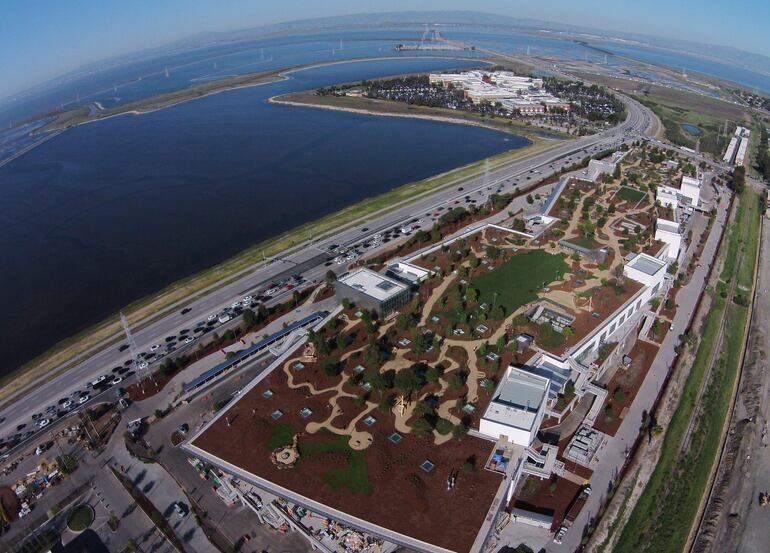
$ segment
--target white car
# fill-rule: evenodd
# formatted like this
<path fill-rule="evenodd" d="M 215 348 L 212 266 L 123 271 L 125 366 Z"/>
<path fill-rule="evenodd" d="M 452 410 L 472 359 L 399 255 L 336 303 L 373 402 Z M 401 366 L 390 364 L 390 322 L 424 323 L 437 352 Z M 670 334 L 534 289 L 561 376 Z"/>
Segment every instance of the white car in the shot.
<path fill-rule="evenodd" d="M 185 344 L 189 344 L 193 342 L 196 339 L 192 336 L 188 336 L 184 341 Z"/>
<path fill-rule="evenodd" d="M 86 395 L 81 396 L 78 401 L 79 404 L 83 404 L 90 400 L 90 395 L 86 394 Z"/>
<path fill-rule="evenodd" d="M 90 383 L 90 384 L 92 387 L 97 386 L 97 385 L 102 383 L 108 377 L 105 375 L 101 375 L 103 376 L 100 376 Z"/>
<path fill-rule="evenodd" d="M 63 403 L 62 407 L 64 410 L 68 410 L 72 408 L 74 406 L 74 402 L 71 400 L 67 400 L 67 401 Z"/>
<path fill-rule="evenodd" d="M 278 288 L 271 288 L 266 291 L 265 290 L 265 295 L 271 296 L 278 292 Z"/>
<path fill-rule="evenodd" d="M 144 369 L 148 368 L 149 364 L 147 362 L 143 362 L 139 364 L 138 368 L 140 369 Z"/>
<path fill-rule="evenodd" d="M 111 385 L 116 385 L 122 382 L 122 377 L 115 377 L 112 381 Z"/>
<path fill-rule="evenodd" d="M 248 304 L 249 303 L 253 300 L 253 296 L 249 295 L 247 295 L 242 300 L 244 304 Z"/>
<path fill-rule="evenodd" d="M 213 321 L 217 319 L 217 315 L 215 314 L 211 314 L 213 315 L 209 315 L 207 318 L 208 321 Z"/>
<path fill-rule="evenodd" d="M 150 351 L 152 352 L 156 351 L 160 348 L 160 344 L 155 344 L 150 347 Z"/>
<path fill-rule="evenodd" d="M 224 313 L 218 317 L 218 320 L 220 324 L 223 324 L 227 322 L 231 319 L 230 315 L 226 313 Z"/>
<path fill-rule="evenodd" d="M 234 309 L 235 309 L 242 306 L 242 302 L 239 300 L 231 304 L 231 308 Z"/>
<path fill-rule="evenodd" d="M 37 426 L 40 428 L 43 428 L 47 426 L 50 422 L 50 420 L 46 418 L 42 419 L 41 419 L 37 422 Z"/>

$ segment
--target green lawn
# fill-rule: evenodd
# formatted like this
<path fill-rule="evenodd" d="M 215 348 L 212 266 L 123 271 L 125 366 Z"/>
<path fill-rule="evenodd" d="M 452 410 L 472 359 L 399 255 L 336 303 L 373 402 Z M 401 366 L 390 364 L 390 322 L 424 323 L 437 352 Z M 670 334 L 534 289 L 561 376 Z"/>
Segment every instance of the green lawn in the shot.
<path fill-rule="evenodd" d="M 646 197 L 646 194 L 642 191 L 625 186 L 619 188 L 616 196 L 620 199 L 634 205 Z"/>
<path fill-rule="evenodd" d="M 554 255 L 541 250 L 534 250 L 523 254 L 515 256 L 492 271 L 485 273 L 471 281 L 471 285 L 479 290 L 479 303 L 484 303 L 502 305 L 507 315 L 515 311 L 527 303 L 536 299 L 536 291 L 554 281 L 561 279 L 564 273 L 569 271 L 569 267 L 565 261 L 566 255 L 562 254 Z"/>
<path fill-rule="evenodd" d="M 300 459 L 311 458 L 316 455 L 332 451 L 341 451 L 346 453 L 347 463 L 345 467 L 331 469 L 323 474 L 324 481 L 336 491 L 346 486 L 350 492 L 358 494 L 369 495 L 373 494 L 373 487 L 368 476 L 368 469 L 365 450 L 358 451 L 351 448 L 348 444 L 349 436 L 345 435 L 335 435 L 325 430 L 324 435 L 329 436 L 329 441 L 320 443 L 299 443 Z"/>
<path fill-rule="evenodd" d="M 277 448 L 288 445 L 293 444 L 293 438 L 296 432 L 293 426 L 287 423 L 279 423 L 272 427 L 272 431 L 270 439 L 268 441 L 268 449 L 272 451 Z"/>

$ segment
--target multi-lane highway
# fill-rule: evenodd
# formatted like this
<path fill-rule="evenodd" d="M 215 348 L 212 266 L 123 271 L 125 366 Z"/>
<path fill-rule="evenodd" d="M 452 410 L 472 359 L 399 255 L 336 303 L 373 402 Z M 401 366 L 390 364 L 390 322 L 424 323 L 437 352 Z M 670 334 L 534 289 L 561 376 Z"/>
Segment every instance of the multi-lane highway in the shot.
<path fill-rule="evenodd" d="M 450 208 L 484 199 L 493 192 L 509 192 L 547 177 L 591 154 L 640 138 L 643 134 L 656 132 L 657 121 L 652 113 L 631 98 L 623 97 L 628 112 L 627 121 L 600 134 L 560 143 L 547 150 L 511 161 L 486 173 L 482 170 L 474 175 L 365 218 L 331 235 L 297 246 L 277 260 L 265 266 L 255 267 L 233 282 L 212 288 L 210 292 L 196 299 L 182 301 L 172 313 L 137 330 L 134 336 L 139 351 L 148 353 L 153 346 L 158 345 L 157 352 L 166 350 L 166 337 L 172 337 L 182 346 L 173 353 L 178 354 L 186 347 L 194 347 L 196 343 L 184 344 L 184 337 L 194 335 L 193 331 L 198 323 L 222 312 L 236 301 L 250 295 L 255 297 L 276 282 L 285 281 L 295 274 L 299 274 L 307 285 L 320 281 L 330 268 L 339 272 L 346 266 L 329 262 L 331 246 L 363 250 L 362 244 L 368 242 L 367 254 L 393 245 L 383 241 L 376 247 L 371 238 L 408 224 L 430 229 L 436 214 Z M 31 415 L 45 412 L 46 408 L 87 389 L 87 384 L 102 375 L 114 376 L 113 368 L 126 365 L 130 358 L 130 350 L 119 350 L 120 343 L 97 348 L 82 357 L 75 366 L 45 382 L 19 392 L 12 405 L 1 411 L 0 439 L 16 434 L 18 425 L 25 424 L 24 432 L 37 429 Z M 266 302 L 272 304 L 286 299 L 291 292 L 284 286 Z"/>

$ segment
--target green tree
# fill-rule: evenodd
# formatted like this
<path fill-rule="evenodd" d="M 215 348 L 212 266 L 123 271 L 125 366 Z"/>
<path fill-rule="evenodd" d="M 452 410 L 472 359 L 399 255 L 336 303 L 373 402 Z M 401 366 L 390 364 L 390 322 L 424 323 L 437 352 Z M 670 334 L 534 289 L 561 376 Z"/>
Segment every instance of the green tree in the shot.
<path fill-rule="evenodd" d="M 325 281 L 329 284 L 333 284 L 337 279 L 337 277 L 333 270 L 332 271 L 331 269 L 326 272 L 325 277 Z"/>
<path fill-rule="evenodd" d="M 427 437 L 432 432 L 432 428 L 430 424 L 424 419 L 420 417 L 413 425 L 411 429 L 411 433 L 418 437 Z"/>
<path fill-rule="evenodd" d="M 463 439 L 467 434 L 468 430 L 467 426 L 463 425 L 464 424 L 460 424 L 454 426 L 452 430 L 453 437 L 458 441 Z"/>
<path fill-rule="evenodd" d="M 329 376 L 337 376 L 341 373 L 342 369 L 342 365 L 338 358 L 329 358 L 324 361 L 323 366 L 325 373 Z"/>
<path fill-rule="evenodd" d="M 243 319 L 244 325 L 248 328 L 256 325 L 258 321 L 257 320 L 257 316 L 255 312 L 251 309 L 248 308 L 243 311 Z"/>
<path fill-rule="evenodd" d="M 454 425 L 448 420 L 443 418 L 439 418 L 436 422 L 435 429 L 439 434 L 446 435 L 453 431 Z"/>
<path fill-rule="evenodd" d="M 435 411 L 434 406 L 429 402 L 425 400 L 420 400 L 415 404 L 414 411 L 418 416 L 432 415 Z"/>
<path fill-rule="evenodd" d="M 394 381 L 395 387 L 408 395 L 420 389 L 423 385 L 423 381 L 414 366 L 411 367 L 403 368 L 396 373 Z"/>

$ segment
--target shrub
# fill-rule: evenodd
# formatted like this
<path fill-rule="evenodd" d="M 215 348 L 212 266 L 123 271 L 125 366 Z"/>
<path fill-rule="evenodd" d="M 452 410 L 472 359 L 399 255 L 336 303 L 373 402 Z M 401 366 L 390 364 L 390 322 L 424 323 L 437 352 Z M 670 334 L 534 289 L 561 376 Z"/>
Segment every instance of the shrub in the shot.
<path fill-rule="evenodd" d="M 454 425 L 448 420 L 443 418 L 439 418 L 436 422 L 435 429 L 439 434 L 446 435 L 453 431 Z"/>
<path fill-rule="evenodd" d="M 337 376 L 341 373 L 342 367 L 339 359 L 335 358 L 330 358 L 324 361 L 323 365 L 325 373 L 329 376 Z"/>
<path fill-rule="evenodd" d="M 411 433 L 418 437 L 427 437 L 431 433 L 432 429 L 431 425 L 424 419 L 420 417 L 414 424 L 411 429 Z"/>

